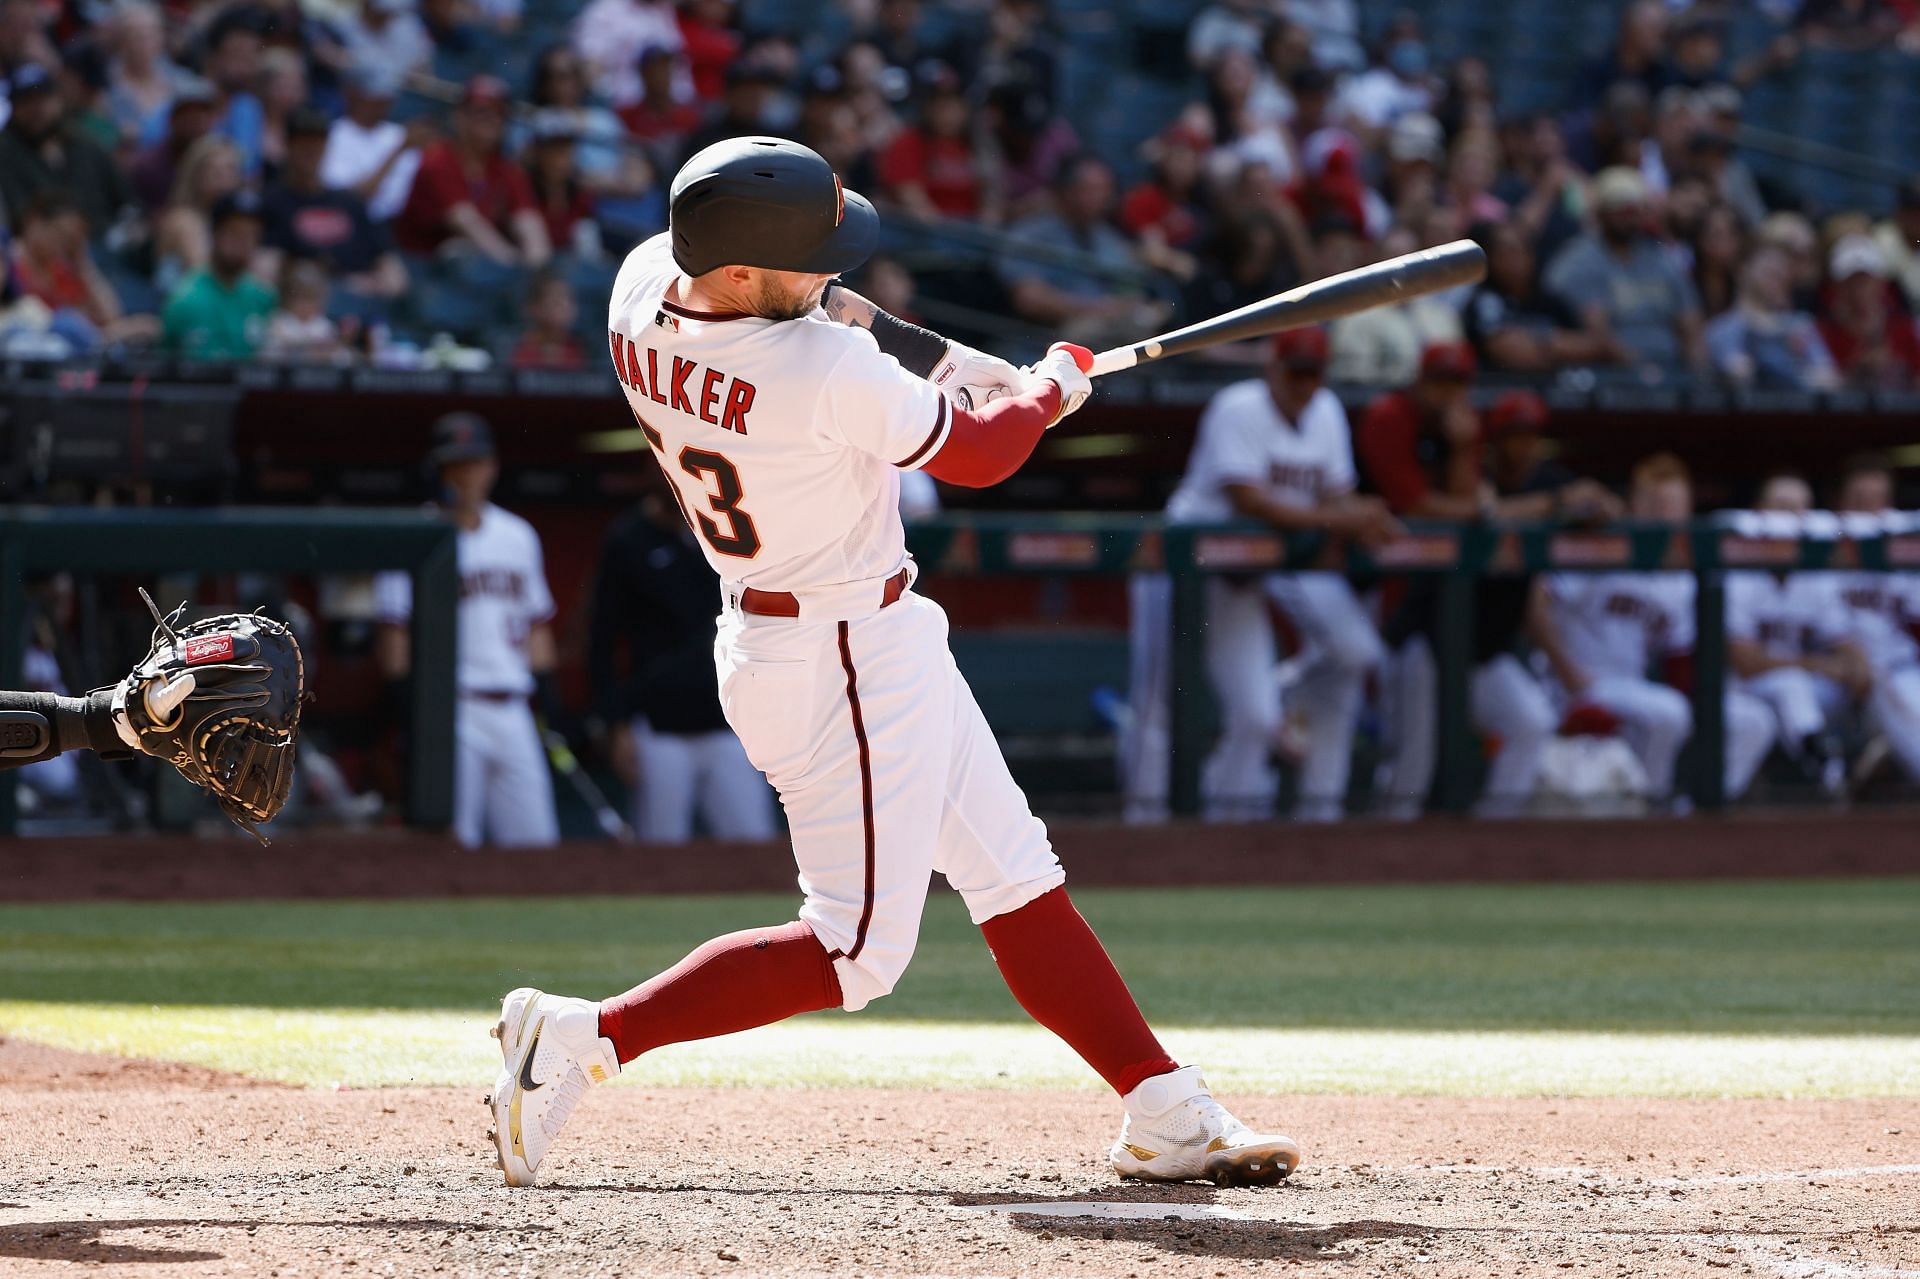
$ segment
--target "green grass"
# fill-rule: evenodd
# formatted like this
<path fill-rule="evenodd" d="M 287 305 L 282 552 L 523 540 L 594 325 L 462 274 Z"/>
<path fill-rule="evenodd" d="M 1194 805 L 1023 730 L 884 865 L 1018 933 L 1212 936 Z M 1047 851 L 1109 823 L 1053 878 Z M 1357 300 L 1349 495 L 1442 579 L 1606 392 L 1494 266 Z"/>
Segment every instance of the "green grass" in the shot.
<path fill-rule="evenodd" d="M 1206 1062 L 1223 1088 L 1418 1093 L 1920 1095 L 1920 880 L 1726 884 L 1091 891 L 1076 894 L 1177 1056 Z M 661 968 L 716 931 L 792 918 L 791 898 L 590 899 L 586 900 L 0 906 L 0 1029 L 69 1047 L 188 1060 L 304 1083 L 479 1083 L 494 1067 L 482 1029 L 501 990 L 523 983 L 592 996 L 614 992 Z M 915 965 L 896 992 L 857 1017 L 829 1012 L 731 1039 L 664 1049 L 632 1074 L 651 1083 L 1077 1086 L 1085 1068 L 1021 1017 L 955 899 L 932 899 Z"/>

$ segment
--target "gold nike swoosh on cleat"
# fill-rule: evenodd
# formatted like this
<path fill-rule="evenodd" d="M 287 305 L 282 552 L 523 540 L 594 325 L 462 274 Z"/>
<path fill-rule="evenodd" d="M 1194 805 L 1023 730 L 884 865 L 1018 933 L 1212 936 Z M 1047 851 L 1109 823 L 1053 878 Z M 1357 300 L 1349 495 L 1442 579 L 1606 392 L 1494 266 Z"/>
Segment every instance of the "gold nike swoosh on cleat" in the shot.
<path fill-rule="evenodd" d="M 1122 1145 L 1124 1149 L 1136 1158 L 1146 1162 L 1159 1157 L 1159 1152 L 1150 1150 L 1130 1143 Z"/>

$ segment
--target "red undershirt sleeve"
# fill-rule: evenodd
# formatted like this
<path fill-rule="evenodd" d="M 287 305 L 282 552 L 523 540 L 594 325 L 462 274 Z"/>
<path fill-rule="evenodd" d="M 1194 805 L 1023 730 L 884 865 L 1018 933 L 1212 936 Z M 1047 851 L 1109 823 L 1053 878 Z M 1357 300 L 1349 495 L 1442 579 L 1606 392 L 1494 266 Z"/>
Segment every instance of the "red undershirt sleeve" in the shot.
<path fill-rule="evenodd" d="M 1053 382 L 1046 382 L 1024 394 L 997 399 L 977 411 L 951 407 L 951 427 L 939 450 L 920 467 L 938 480 L 963 487 L 980 488 L 996 484 L 1010 477 L 1023 465 L 1060 409 L 1060 390 Z"/>

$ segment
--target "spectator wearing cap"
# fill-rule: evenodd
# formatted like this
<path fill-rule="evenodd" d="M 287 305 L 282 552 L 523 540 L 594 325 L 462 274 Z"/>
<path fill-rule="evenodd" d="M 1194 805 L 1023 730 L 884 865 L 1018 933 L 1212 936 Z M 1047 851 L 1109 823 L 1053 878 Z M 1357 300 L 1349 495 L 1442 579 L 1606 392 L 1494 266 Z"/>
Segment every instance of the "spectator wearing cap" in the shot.
<path fill-rule="evenodd" d="M 351 71 L 364 78 L 378 77 L 383 83 L 402 86 L 410 75 L 427 70 L 434 53 L 433 41 L 417 12 L 417 0 L 361 0 L 357 14 L 343 25 L 341 35 Z"/>
<path fill-rule="evenodd" d="M 683 159 L 713 144 L 737 137 L 764 134 L 773 126 L 779 95 L 785 81 L 781 72 L 771 65 L 750 55 L 736 61 L 728 70 L 720 112 L 687 139 Z"/>
<path fill-rule="evenodd" d="M 365 202 L 370 216 L 383 225 L 399 215 L 406 204 L 419 169 L 423 149 L 435 140 L 431 126 L 422 118 L 404 126 L 389 119 L 400 83 L 383 70 L 356 68 L 346 77 L 346 111 L 331 126 L 321 166 L 322 181 L 329 187 L 349 191 Z"/>
<path fill-rule="evenodd" d="M 1633 170 L 1617 167 L 1599 173 L 1594 185 L 1596 230 L 1567 244 L 1548 266 L 1543 280 L 1549 293 L 1581 316 L 1585 330 L 1598 341 L 1617 340 L 1647 377 L 1664 378 L 1704 371 L 1706 362 L 1699 300 L 1690 280 L 1646 232 L 1648 198 L 1644 180 Z"/>
<path fill-rule="evenodd" d="M 1789 266 L 1780 251 L 1762 248 L 1743 265 L 1737 304 L 1707 325 L 1706 343 L 1715 368 L 1734 387 L 1766 390 L 1825 390 L 1837 386 L 1840 378 L 1813 316 L 1791 309 Z"/>
<path fill-rule="evenodd" d="M 578 320 L 578 305 L 572 290 L 565 278 L 548 271 L 534 273 L 528 288 L 525 309 L 528 325 L 511 352 L 509 363 L 515 369 L 579 370 L 586 366 L 585 352 L 575 332 Z"/>
<path fill-rule="evenodd" d="M 13 70 L 11 78 L 11 113 L 0 135 L 0 207 L 8 217 L 18 218 L 32 198 L 43 190 L 60 189 L 72 196 L 85 218 L 91 235 L 102 235 L 131 203 L 131 194 L 123 175 L 108 153 L 67 122 L 64 102 L 47 68 L 34 62 Z"/>
<path fill-rule="evenodd" d="M 148 0 L 131 0 L 116 7 L 108 27 L 110 55 L 108 63 L 108 110 L 120 134 L 124 151 L 147 147 L 161 140 L 166 134 L 176 92 L 193 77 L 167 55 L 161 10 Z"/>
<path fill-rule="evenodd" d="M 502 152 L 507 102 L 507 86 L 492 76 L 478 76 L 469 82 L 454 118 L 453 138 L 430 147 L 423 156 L 407 204 L 393 226 L 401 249 L 420 253 L 472 250 L 502 264 L 539 268 L 552 254 L 552 245 L 525 172 Z"/>
<path fill-rule="evenodd" d="M 1366 184 L 1360 173 L 1360 141 L 1344 129 L 1324 128 L 1308 136 L 1303 144 L 1301 178 L 1287 188 L 1286 197 L 1295 205 L 1307 227 L 1316 227 L 1331 219 L 1338 219 L 1353 227 L 1367 241 L 1384 234 L 1392 221 L 1392 211 L 1381 196 Z"/>
<path fill-rule="evenodd" d="M 51 188 L 37 193 L 20 217 L 10 262 L 13 286 L 22 294 L 35 298 L 53 312 L 51 330 L 67 340 L 79 354 L 89 353 L 104 344 L 150 339 L 159 331 L 153 316 L 127 316 L 114 289 L 92 261 L 87 248 L 87 226 L 76 202 L 67 193 Z"/>
<path fill-rule="evenodd" d="M 1368 488 L 1382 497 L 1397 516 L 1463 520 L 1479 518 L 1488 503 L 1481 477 L 1482 444 L 1479 418 L 1471 403 L 1470 392 L 1477 365 L 1472 348 L 1462 341 L 1431 344 L 1418 357 L 1418 371 L 1409 386 L 1377 395 L 1364 414 L 1356 439 L 1356 450 Z"/>
<path fill-rule="evenodd" d="M 1860 389 L 1909 389 L 1920 384 L 1920 344 L 1911 315 L 1898 305 L 1885 256 L 1871 237 L 1855 233 L 1837 240 L 1831 254 L 1831 279 L 1822 308 L 1818 329 L 1846 384 Z"/>
<path fill-rule="evenodd" d="M 685 0 L 678 9 L 676 21 L 695 94 L 702 101 L 717 101 L 724 93 L 726 72 L 741 50 L 741 36 L 731 28 L 735 18 L 734 0 Z"/>
<path fill-rule="evenodd" d="M 167 205 L 154 221 L 153 254 L 155 261 L 155 283 L 164 291 L 170 291 L 182 278 L 206 265 L 211 251 L 211 214 L 217 203 L 244 187 L 240 150 L 228 139 L 210 133 L 191 146 L 178 168 Z"/>
<path fill-rule="evenodd" d="M 550 46 L 536 58 L 529 99 L 535 110 L 535 122 L 547 121 L 549 130 L 558 129 L 562 120 L 574 136 L 574 161 L 579 179 L 603 207 L 602 213 L 626 223 L 636 223 L 651 213 L 657 228 L 661 202 L 654 167 L 643 150 L 633 144 L 621 119 L 608 108 L 592 100 L 585 65 L 573 48 L 563 44 Z"/>
<path fill-rule="evenodd" d="M 1380 387 L 1405 386 L 1421 367 L 1421 352 L 1438 344 L 1463 346 L 1460 316 L 1442 296 L 1430 295 L 1390 306 L 1376 308 L 1337 319 L 1331 327 L 1333 378 L 1338 382 Z M 1375 261 L 1414 251 L 1419 246 L 1410 228 L 1397 225 L 1380 241 Z"/>
<path fill-rule="evenodd" d="M 265 337 L 265 326 L 276 305 L 275 291 L 248 273 L 259 248 L 263 229 L 260 197 L 244 188 L 222 199 L 213 212 L 211 253 L 206 267 L 188 276 L 171 294 L 162 313 L 163 340 L 169 349 L 192 358 L 214 360 L 243 360 L 252 357 Z"/>
<path fill-rule="evenodd" d="M 128 166 L 130 184 L 140 206 L 150 215 L 158 214 L 170 201 L 179 168 L 194 145 L 211 132 L 217 98 L 211 86 L 197 77 L 181 82 L 169 110 L 165 136 L 138 152 Z"/>
<path fill-rule="evenodd" d="M 1903 290 L 1909 309 L 1920 307 L 1920 177 L 1913 177 L 1902 185 L 1896 206 L 1891 216 L 1874 227 L 1872 235 L 1893 278 Z"/>
<path fill-rule="evenodd" d="M 1578 314 L 1555 296 L 1539 289 L 1532 250 L 1524 235 L 1511 223 L 1491 222 L 1474 226 L 1472 236 L 1488 254 L 1488 277 L 1473 290 L 1462 313 L 1464 334 L 1488 369 L 1520 373 L 1540 373 L 1564 367 L 1617 362 L 1626 356 L 1616 339 L 1586 331 Z"/>
<path fill-rule="evenodd" d="M 1198 127 L 1184 121 L 1171 125 L 1142 148 L 1152 167 L 1150 175 L 1127 192 L 1120 206 L 1119 224 L 1134 239 L 1141 258 L 1149 265 L 1185 283 L 1193 280 L 1199 267 L 1195 254 L 1208 230 L 1207 195 L 1202 179 L 1209 139 Z"/>
<path fill-rule="evenodd" d="M 590 70 L 598 96 L 618 110 L 641 98 L 640 61 L 642 54 L 654 47 L 680 53 L 683 41 L 673 5 L 666 0 L 593 0 L 578 14 L 572 29 L 571 42 Z"/>
<path fill-rule="evenodd" d="M 937 66 L 923 73 L 923 87 L 917 123 L 899 132 L 877 160 L 883 195 L 908 214 L 919 219 L 949 218 L 996 223 L 999 219 L 997 195 L 985 163 L 976 146 L 973 114 L 958 74 L 946 66 Z"/>
<path fill-rule="evenodd" d="M 525 153 L 525 165 L 533 199 L 546 230 L 548 242 L 559 252 L 569 252 L 582 259 L 597 260 L 604 255 L 603 236 L 597 217 L 595 195 L 578 173 L 576 123 L 568 113 L 541 111 L 533 119 L 532 139 Z"/>
<path fill-rule="evenodd" d="M 1702 123 L 1700 133 L 1717 140 L 1710 145 L 1696 139 L 1695 150 L 1708 156 L 1702 176 L 1707 177 L 1715 195 L 1733 205 L 1749 226 L 1758 224 L 1767 216 L 1767 204 L 1753 171 L 1737 154 L 1735 146 L 1741 124 L 1744 99 L 1739 89 L 1725 82 L 1705 85 L 1698 91 L 1697 100 Z"/>
<path fill-rule="evenodd" d="M 1383 196 L 1395 212 L 1395 220 L 1404 223 L 1416 221 L 1440 200 L 1440 174 L 1446 158 L 1444 139 L 1439 120 L 1425 112 L 1411 112 L 1400 117 L 1386 132 L 1384 140 L 1385 166 L 1381 186 Z"/>
<path fill-rule="evenodd" d="M 685 151 L 685 142 L 700 125 L 702 115 L 696 102 L 680 97 L 675 89 L 683 71 L 684 57 L 675 49 L 656 45 L 642 53 L 637 73 L 642 90 L 635 100 L 618 109 L 617 115 L 630 137 L 640 143 L 656 167 L 663 171 L 670 170 Z M 838 73 L 829 68 L 821 68 L 833 74 L 837 83 Z"/>
<path fill-rule="evenodd" d="M 1170 307 L 1122 291 L 1128 277 L 1137 277 L 1141 267 L 1128 241 L 1109 222 L 1115 197 L 1113 171 L 1099 158 L 1082 154 L 1063 170 L 1057 182 L 1056 211 L 1035 215 L 1014 224 L 996 268 L 1020 319 L 1067 334 L 1065 340 L 1101 349 L 1128 332 L 1138 334 L 1155 332 L 1170 314 Z M 1088 262 L 1088 267 L 1057 259 L 1064 254 Z"/>
<path fill-rule="evenodd" d="M 322 166 L 332 125 L 324 113 L 312 108 L 301 108 L 289 118 L 286 161 L 278 181 L 269 184 L 262 198 L 264 221 L 263 249 L 255 271 L 263 280 L 280 278 L 283 260 L 309 260 L 319 265 L 328 278 L 350 293 L 370 298 L 395 298 L 407 289 L 408 275 L 386 229 L 373 221 L 363 200 L 351 190 L 326 187 L 322 177 Z"/>
<path fill-rule="evenodd" d="M 250 180 L 259 173 L 264 153 L 265 109 L 255 92 L 260 76 L 263 51 L 262 18 L 259 12 L 243 6 L 228 9 L 215 21 L 208 36 L 203 71 L 219 97 L 212 133 L 230 139 L 240 150 L 244 171 Z"/>
<path fill-rule="evenodd" d="M 1522 575 L 1479 579 L 1473 588 L 1474 648 L 1469 690 L 1471 726 L 1499 745 L 1475 814 L 1485 817 L 1511 817 L 1523 813 L 1536 785 L 1542 752 L 1560 722 L 1546 691 L 1515 654 L 1528 620 L 1531 579 Z M 1549 409 L 1536 393 L 1516 390 L 1502 394 L 1486 414 L 1485 431 L 1491 487 L 1486 513 L 1503 520 L 1559 519 L 1587 523 L 1611 520 L 1621 513 L 1621 502 L 1600 484 L 1577 478 L 1547 457 L 1543 436 Z M 1437 643 L 1440 591 L 1434 578 L 1414 579 L 1390 614 L 1384 637 L 1397 650 L 1392 668 L 1395 744 L 1386 789 L 1390 814 L 1400 817 L 1416 816 L 1429 792 L 1437 756 Z"/>

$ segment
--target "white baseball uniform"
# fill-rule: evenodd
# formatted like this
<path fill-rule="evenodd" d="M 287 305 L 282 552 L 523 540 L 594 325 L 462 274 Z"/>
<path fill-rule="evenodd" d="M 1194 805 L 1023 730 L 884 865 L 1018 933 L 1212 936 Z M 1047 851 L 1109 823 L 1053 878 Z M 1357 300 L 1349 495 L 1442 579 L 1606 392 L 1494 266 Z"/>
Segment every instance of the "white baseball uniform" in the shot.
<path fill-rule="evenodd" d="M 777 788 L 786 812 L 805 898 L 800 915 L 831 954 L 848 1011 L 890 991 L 912 956 L 931 872 L 938 868 L 962 895 L 976 924 L 1014 910 L 1065 882 L 1043 824 L 1033 816 L 947 647 L 947 619 L 937 603 L 888 583 L 914 574 L 898 512 L 899 474 L 935 456 L 950 430 L 949 404 L 939 390 L 879 351 L 871 332 L 830 322 L 821 311 L 796 321 L 687 310 L 664 298 L 678 272 L 664 234 L 632 250 L 616 278 L 609 313 L 609 343 L 626 396 L 722 584 L 716 656 L 723 710 L 753 762 Z M 797 617 L 749 611 L 748 591 L 791 594 Z"/>
<path fill-rule="evenodd" d="M 1579 700 L 1605 708 L 1621 720 L 1627 741 L 1642 762 L 1656 799 L 1671 794 L 1678 754 L 1693 730 L 1690 698 L 1675 689 L 1647 678 L 1653 661 L 1692 649 L 1694 641 L 1695 578 L 1683 572 L 1556 574 L 1546 580 L 1556 623 L 1569 657 L 1591 680 Z M 1730 798 L 1744 793 L 1773 743 L 1777 723 L 1766 705 L 1750 692 L 1730 686 L 1725 697 L 1725 791 Z"/>
<path fill-rule="evenodd" d="M 1874 673 L 1874 686 L 1868 701 L 1868 720 L 1873 729 L 1884 735 L 1911 778 L 1920 779 L 1920 645 L 1916 645 L 1911 628 L 1920 618 L 1920 578 L 1906 574 L 1851 572 L 1834 574 L 1845 611 L 1847 635 L 1863 648 Z"/>
<path fill-rule="evenodd" d="M 525 652 L 530 630 L 554 614 L 538 535 L 527 521 L 490 503 L 483 507 L 478 528 L 457 533 L 456 556 L 460 582 L 456 658 L 454 834 L 468 848 L 486 842 L 509 847 L 544 846 L 558 842 L 558 830 L 550 771 L 529 701 L 536 683 Z M 405 573 L 389 572 L 375 578 L 376 615 L 384 622 L 405 623 L 412 609 L 411 580 Z"/>
<path fill-rule="evenodd" d="M 1729 573 L 1726 579 L 1727 637 L 1757 644 L 1766 656 L 1778 660 L 1794 660 L 1816 655 L 1846 637 L 1846 619 L 1837 575 L 1826 573 L 1779 573 L 1751 571 Z M 1834 679 L 1796 666 L 1786 666 L 1740 681 L 1738 686 L 1765 701 L 1777 719 L 1779 742 L 1790 754 L 1800 755 L 1807 739 L 1829 730 L 1848 702 L 1846 690 Z"/>
<path fill-rule="evenodd" d="M 1214 576 L 1207 583 L 1206 659 L 1222 720 L 1222 736 L 1203 767 L 1204 810 L 1210 819 L 1256 819 L 1272 815 L 1279 779 L 1268 761 L 1284 722 L 1277 650 L 1268 604 L 1277 605 L 1300 634 L 1304 650 L 1283 672 L 1296 677 L 1285 692 L 1286 709 L 1304 720 L 1306 747 L 1294 816 L 1299 820 L 1336 821 L 1343 813 L 1355 729 L 1367 674 L 1384 656 L 1379 634 L 1347 581 L 1336 573 L 1266 574 L 1251 582 Z M 1217 523 L 1238 518 L 1225 489 L 1232 484 L 1256 485 L 1274 502 L 1304 510 L 1355 488 L 1356 479 L 1348 421 L 1339 400 L 1323 387 L 1293 423 L 1281 416 L 1264 378 L 1231 384 L 1216 394 L 1201 417 L 1187 471 L 1166 509 L 1171 523 Z M 1137 577 L 1132 585 L 1132 714 L 1121 756 L 1129 816 L 1146 820 L 1165 814 L 1168 774 L 1169 582 L 1159 575 Z"/>

